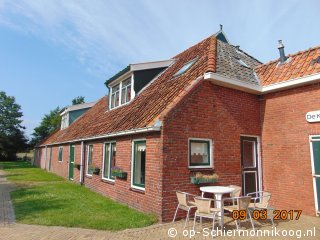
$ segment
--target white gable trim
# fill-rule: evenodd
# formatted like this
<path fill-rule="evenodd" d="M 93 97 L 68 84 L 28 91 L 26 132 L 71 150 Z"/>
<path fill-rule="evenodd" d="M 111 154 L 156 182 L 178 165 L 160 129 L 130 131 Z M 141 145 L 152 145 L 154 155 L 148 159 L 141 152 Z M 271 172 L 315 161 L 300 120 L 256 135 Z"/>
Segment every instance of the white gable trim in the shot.
<path fill-rule="evenodd" d="M 313 83 L 320 81 L 320 75 L 319 73 L 299 78 L 293 79 L 286 81 L 273 84 L 261 87 L 235 79 L 226 77 L 216 73 L 210 72 L 204 74 L 204 79 L 211 81 L 218 85 L 228 87 L 234 89 L 240 90 L 245 92 L 257 94 L 261 95 L 278 91 L 297 87 Z"/>

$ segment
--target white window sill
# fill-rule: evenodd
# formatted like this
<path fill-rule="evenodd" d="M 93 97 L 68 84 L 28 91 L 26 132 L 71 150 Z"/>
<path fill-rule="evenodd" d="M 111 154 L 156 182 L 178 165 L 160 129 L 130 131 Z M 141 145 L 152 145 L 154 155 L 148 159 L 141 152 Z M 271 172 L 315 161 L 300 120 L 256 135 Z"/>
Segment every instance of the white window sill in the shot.
<path fill-rule="evenodd" d="M 213 166 L 203 165 L 205 166 L 188 166 L 189 169 L 214 169 Z"/>
<path fill-rule="evenodd" d="M 145 188 L 140 187 L 132 185 L 131 184 L 131 189 L 145 192 Z"/>
<path fill-rule="evenodd" d="M 107 182 L 114 183 L 115 181 L 115 179 L 106 178 L 102 177 L 102 180 Z"/>

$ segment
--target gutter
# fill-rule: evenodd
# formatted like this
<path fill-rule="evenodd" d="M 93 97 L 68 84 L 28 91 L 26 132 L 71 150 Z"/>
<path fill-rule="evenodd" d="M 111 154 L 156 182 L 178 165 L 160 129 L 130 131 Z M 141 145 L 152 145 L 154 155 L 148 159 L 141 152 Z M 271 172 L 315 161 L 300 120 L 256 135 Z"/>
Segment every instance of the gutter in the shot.
<path fill-rule="evenodd" d="M 151 126 L 153 127 L 148 127 L 135 129 L 122 131 L 111 133 L 82 138 L 66 141 L 51 143 L 53 144 L 48 144 L 37 146 L 39 147 L 52 146 L 56 145 L 60 145 L 70 143 L 81 142 L 85 141 L 101 139 L 127 135 L 135 134 L 152 132 L 161 131 L 161 126 Z"/>
<path fill-rule="evenodd" d="M 261 95 L 279 91 L 309 84 L 315 83 L 320 81 L 320 73 L 309 75 L 304 77 L 293 79 L 286 81 L 272 84 L 265 86 L 259 86 L 245 82 L 235 79 L 223 76 L 219 74 L 212 72 L 208 72 L 204 74 L 204 79 L 214 82 L 217 85 L 228 87 L 234 89 L 240 90 L 246 92 Z"/>

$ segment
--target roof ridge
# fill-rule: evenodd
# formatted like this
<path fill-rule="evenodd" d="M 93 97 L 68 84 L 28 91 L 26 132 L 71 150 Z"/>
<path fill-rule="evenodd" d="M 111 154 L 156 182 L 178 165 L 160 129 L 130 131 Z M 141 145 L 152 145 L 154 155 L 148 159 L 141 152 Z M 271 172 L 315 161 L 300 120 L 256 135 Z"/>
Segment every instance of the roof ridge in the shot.
<path fill-rule="evenodd" d="M 316 45 L 316 46 L 308 48 L 308 49 L 301 51 L 296 52 L 292 54 L 288 54 L 287 57 L 293 57 L 307 52 L 310 51 L 320 48 L 320 45 Z M 256 69 L 260 68 L 266 65 L 270 65 L 271 64 L 279 61 L 279 58 L 277 58 L 277 59 L 269 61 L 269 62 L 262 64 L 254 68 Z"/>
<path fill-rule="evenodd" d="M 208 56 L 207 63 L 207 68 L 205 72 L 216 72 L 216 64 L 217 46 L 217 38 L 215 36 L 211 36 L 209 47 L 208 53 L 207 56 Z"/>

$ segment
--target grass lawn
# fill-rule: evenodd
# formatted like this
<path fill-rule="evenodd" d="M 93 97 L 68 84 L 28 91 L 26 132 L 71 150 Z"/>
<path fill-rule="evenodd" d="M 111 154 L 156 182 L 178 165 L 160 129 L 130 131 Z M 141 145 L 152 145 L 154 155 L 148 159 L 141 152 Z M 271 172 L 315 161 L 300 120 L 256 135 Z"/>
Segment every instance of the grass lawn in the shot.
<path fill-rule="evenodd" d="M 120 230 L 130 228 L 144 227 L 153 224 L 156 220 L 155 216 L 142 213 L 97 194 L 82 186 L 67 181 L 62 178 L 38 168 L 32 166 L 26 162 L 0 162 L 0 169 L 1 165 L 7 174 L 7 179 L 17 184 L 19 188 L 11 193 L 16 216 L 16 220 L 20 223 L 59 226 L 88 228 L 106 230 Z"/>

